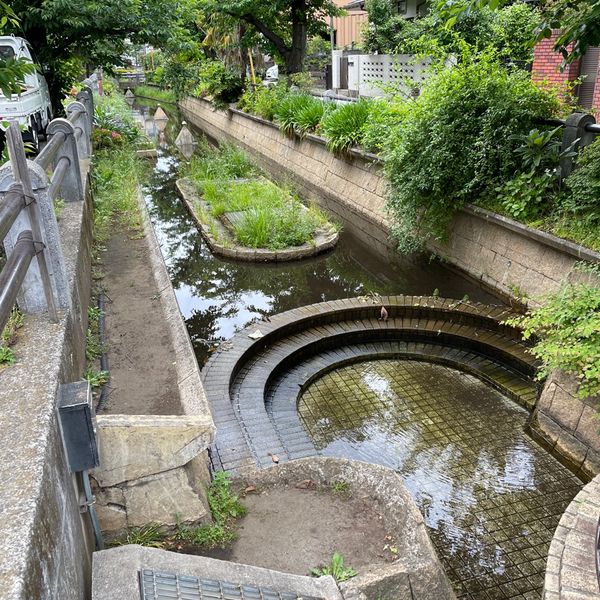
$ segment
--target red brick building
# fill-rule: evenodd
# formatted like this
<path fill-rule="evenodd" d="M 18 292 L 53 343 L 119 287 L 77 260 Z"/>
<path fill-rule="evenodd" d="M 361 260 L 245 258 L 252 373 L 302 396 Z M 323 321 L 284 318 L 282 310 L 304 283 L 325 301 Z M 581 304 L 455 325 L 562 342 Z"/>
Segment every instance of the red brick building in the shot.
<path fill-rule="evenodd" d="M 562 84 L 575 81 L 581 76 L 582 82 L 577 87 L 575 91 L 582 107 L 600 112 L 600 48 L 590 48 L 584 57 L 580 60 L 574 61 L 561 72 L 562 55 L 554 51 L 554 46 L 557 35 L 557 31 L 553 36 L 538 43 L 534 50 L 534 59 L 532 67 L 532 76 L 535 81 L 546 81 L 551 84 Z"/>

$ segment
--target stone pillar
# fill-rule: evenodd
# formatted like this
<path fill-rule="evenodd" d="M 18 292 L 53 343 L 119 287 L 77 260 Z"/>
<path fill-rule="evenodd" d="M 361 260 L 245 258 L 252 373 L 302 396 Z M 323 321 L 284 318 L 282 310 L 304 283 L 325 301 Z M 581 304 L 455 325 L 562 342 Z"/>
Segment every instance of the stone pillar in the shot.
<path fill-rule="evenodd" d="M 52 121 L 48 127 L 48 135 L 52 136 L 58 133 L 65 133 L 65 140 L 56 153 L 54 157 L 53 168 L 56 168 L 58 161 L 62 158 L 66 158 L 70 163 L 60 187 L 60 197 L 66 201 L 71 202 L 84 200 L 84 193 L 83 184 L 80 167 L 80 156 L 77 142 L 75 138 L 75 128 L 67 119 L 57 118 Z M 82 137 L 86 134 L 83 131 Z"/>

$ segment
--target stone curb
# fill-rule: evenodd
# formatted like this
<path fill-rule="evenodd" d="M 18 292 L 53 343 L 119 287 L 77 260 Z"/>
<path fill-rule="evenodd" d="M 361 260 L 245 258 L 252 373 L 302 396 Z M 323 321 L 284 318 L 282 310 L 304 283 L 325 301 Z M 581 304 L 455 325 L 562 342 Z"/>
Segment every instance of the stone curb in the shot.
<path fill-rule="evenodd" d="M 316 256 L 333 248 L 337 244 L 339 237 L 338 232 L 328 233 L 318 233 L 315 238 L 315 244 L 306 243 L 301 246 L 274 251 L 260 248 L 249 248 L 235 244 L 231 235 L 218 219 L 211 218 L 212 223 L 223 237 L 228 240 L 229 244 L 225 245 L 217 241 L 206 226 L 198 217 L 194 208 L 195 203 L 201 204 L 206 211 L 208 206 L 195 191 L 191 182 L 186 178 L 176 180 L 176 187 L 188 211 L 194 220 L 209 248 L 216 255 L 229 259 L 247 262 L 288 262 Z"/>
<path fill-rule="evenodd" d="M 389 593 L 404 589 L 412 591 L 405 596 L 393 596 L 397 598 L 452 600 L 456 598 L 427 532 L 423 517 L 399 476 L 395 471 L 386 467 L 361 461 L 330 457 L 310 457 L 292 461 L 265 469 L 260 469 L 245 473 L 241 480 L 246 485 L 254 485 L 260 488 L 281 485 L 293 485 L 299 481 L 310 480 L 320 487 L 327 487 L 334 481 L 346 482 L 352 495 L 367 496 L 377 504 L 383 518 L 384 527 L 396 540 L 398 548 L 398 559 L 392 563 L 368 565 L 361 569 L 362 574 L 339 585 L 345 598 L 363 598 L 392 597 Z"/>

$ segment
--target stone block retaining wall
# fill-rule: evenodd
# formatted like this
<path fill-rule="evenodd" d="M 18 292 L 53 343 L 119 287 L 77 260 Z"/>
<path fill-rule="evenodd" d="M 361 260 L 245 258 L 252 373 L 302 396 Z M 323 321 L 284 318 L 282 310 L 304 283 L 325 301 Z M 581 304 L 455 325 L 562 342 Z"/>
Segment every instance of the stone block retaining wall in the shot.
<path fill-rule="evenodd" d="M 600 407 L 600 398 L 581 399 L 577 394 L 577 380 L 572 376 L 556 370 L 548 378 L 536 406 L 531 423 L 532 432 L 546 445 L 553 449 L 567 464 L 581 475 L 584 479 L 588 479 L 600 473 L 600 441 L 598 411 Z"/>
<path fill-rule="evenodd" d="M 312 199 L 342 220 L 345 227 L 386 257 L 394 252 L 394 241 L 390 240 L 391 222 L 385 207 L 385 181 L 376 156 L 356 151 L 338 157 L 328 151 L 322 138 L 310 134 L 303 139 L 285 137 L 274 123 L 237 110 L 215 111 L 207 100 L 188 97 L 179 103 L 187 120 L 215 140 L 234 142 L 249 151 L 267 171 L 280 181 L 288 180 L 306 197 Z M 600 254 L 483 209 L 468 207 L 455 217 L 447 244 L 431 243 L 430 248 L 445 259 L 449 265 L 458 268 L 488 287 L 509 297 L 532 298 L 555 291 L 567 277 L 578 260 L 600 261 Z"/>

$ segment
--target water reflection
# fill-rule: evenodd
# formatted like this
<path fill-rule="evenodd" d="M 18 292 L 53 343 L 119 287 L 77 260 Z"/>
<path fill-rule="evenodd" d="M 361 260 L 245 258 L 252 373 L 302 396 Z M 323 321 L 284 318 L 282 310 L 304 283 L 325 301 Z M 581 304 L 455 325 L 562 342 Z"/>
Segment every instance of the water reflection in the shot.
<path fill-rule="evenodd" d="M 426 519 L 434 543 L 458 591 L 468 598 L 489 598 L 481 590 L 499 588 L 497 597 L 520 597 L 524 590 L 536 597 L 541 591 L 547 548 L 564 509 L 580 488 L 582 482 L 524 434 L 527 412 L 476 378 L 445 366 L 409 361 L 381 360 L 345 367 L 324 376 L 307 389 L 299 403 L 299 414 L 315 445 L 323 454 L 350 457 L 386 465 L 398 471 Z M 524 589 L 520 591 L 511 584 L 515 578 Z"/>
<path fill-rule="evenodd" d="M 229 338 L 237 331 L 266 314 L 273 314 L 308 304 L 376 292 L 382 294 L 430 294 L 437 288 L 441 295 L 458 298 L 468 294 L 471 299 L 498 304 L 498 299 L 486 293 L 473 284 L 435 263 L 429 263 L 426 259 L 400 260 L 395 264 L 375 254 L 355 238 L 343 232 L 337 249 L 323 256 L 301 262 L 267 265 L 230 262 L 214 257 L 204 243 L 194 224 L 179 199 L 174 185 L 180 160 L 179 154 L 171 146 L 159 149 L 159 155 L 146 190 L 146 199 L 177 296 L 200 364 L 205 362 L 216 342 Z M 181 126 L 181 118 L 175 109 L 163 105 L 169 117 L 165 132 L 166 139 L 172 144 Z M 140 107 L 146 116 L 154 114 L 151 102 Z"/>

